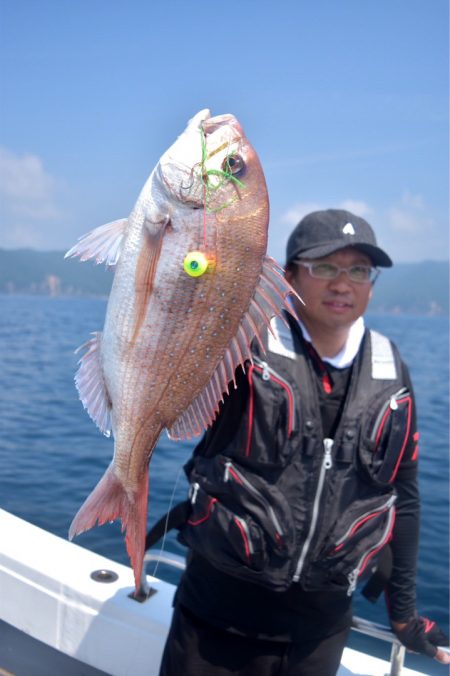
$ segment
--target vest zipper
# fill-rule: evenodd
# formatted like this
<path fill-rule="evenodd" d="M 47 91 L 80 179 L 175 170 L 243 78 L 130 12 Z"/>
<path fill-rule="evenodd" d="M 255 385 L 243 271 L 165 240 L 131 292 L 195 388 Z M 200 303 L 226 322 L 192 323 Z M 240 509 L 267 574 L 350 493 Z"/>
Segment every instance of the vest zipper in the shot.
<path fill-rule="evenodd" d="M 230 475 L 236 479 L 248 490 L 257 496 L 260 502 L 262 502 L 267 508 L 270 519 L 276 531 L 281 538 L 284 534 L 284 532 L 277 517 L 272 507 L 267 500 L 235 466 L 231 461 L 225 462 L 225 467 L 223 479 L 225 483 L 230 480 Z"/>
<path fill-rule="evenodd" d="M 317 524 L 319 513 L 319 507 L 325 479 L 326 472 L 332 467 L 332 451 L 334 440 L 326 437 L 323 441 L 324 449 L 324 454 L 321 466 L 318 483 L 313 505 L 312 517 L 309 531 L 301 552 L 293 579 L 294 582 L 298 582 L 300 578 L 308 551 L 310 547 L 312 539 L 314 535 Z"/>
<path fill-rule="evenodd" d="M 379 541 L 372 547 L 362 555 L 355 569 L 350 572 L 347 577 L 349 584 L 347 595 L 351 596 L 356 588 L 359 576 L 364 570 L 371 557 L 387 542 L 392 531 L 394 520 L 395 522 L 395 509 L 392 508 L 384 531 Z"/>
<path fill-rule="evenodd" d="M 253 360 L 254 366 L 262 370 L 261 376 L 263 381 L 268 381 L 272 377 L 275 381 L 279 383 L 286 392 L 288 398 L 289 412 L 289 417 L 288 432 L 289 436 L 295 428 L 295 414 L 294 399 L 290 384 L 264 361 L 254 358 Z"/>
<path fill-rule="evenodd" d="M 196 483 L 191 484 L 189 491 L 189 496 L 191 504 L 194 505 L 196 501 L 197 495 L 198 492 L 200 488 L 200 484 L 198 482 L 194 482 Z"/>
<path fill-rule="evenodd" d="M 389 400 L 384 404 L 377 417 L 374 424 L 370 438 L 371 441 L 375 441 L 378 431 L 386 413 L 389 408 L 394 411 L 398 408 L 397 400 L 403 395 L 408 393 L 408 389 L 404 387 L 391 396 Z"/>
<path fill-rule="evenodd" d="M 335 542 L 334 552 L 338 548 L 351 536 L 358 530 L 358 526 L 364 521 L 370 518 L 378 515 L 383 513 L 392 507 L 396 499 L 396 496 L 392 495 L 385 503 L 376 509 L 367 512 L 359 516 L 349 527 L 344 535 Z"/>
<path fill-rule="evenodd" d="M 235 522 L 239 529 L 244 543 L 244 547 L 246 554 L 247 559 L 250 563 L 250 558 L 254 553 L 254 548 L 252 540 L 250 534 L 248 526 L 244 519 L 237 516 L 234 517 Z"/>

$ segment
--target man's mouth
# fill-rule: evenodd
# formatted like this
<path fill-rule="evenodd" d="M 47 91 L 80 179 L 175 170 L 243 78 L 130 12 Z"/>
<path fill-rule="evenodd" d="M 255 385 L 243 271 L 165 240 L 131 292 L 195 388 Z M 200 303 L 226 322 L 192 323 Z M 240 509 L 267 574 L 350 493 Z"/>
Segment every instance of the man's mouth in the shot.
<path fill-rule="evenodd" d="M 343 311 L 347 309 L 351 309 L 354 305 L 352 303 L 348 301 L 329 300 L 325 301 L 324 300 L 324 305 L 329 308 L 336 311 Z"/>

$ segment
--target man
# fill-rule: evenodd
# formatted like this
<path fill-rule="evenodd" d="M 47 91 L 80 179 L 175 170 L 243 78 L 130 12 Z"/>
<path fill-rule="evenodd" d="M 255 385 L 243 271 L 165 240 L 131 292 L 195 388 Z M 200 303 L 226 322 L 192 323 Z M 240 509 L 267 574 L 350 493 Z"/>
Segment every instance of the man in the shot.
<path fill-rule="evenodd" d="M 370 224 L 350 212 L 332 209 L 307 215 L 292 232 L 287 245 L 286 277 L 303 301 L 293 300 L 300 321 L 273 321 L 264 352 L 255 344 L 253 363 L 237 375 L 237 388 L 226 398 L 216 421 L 197 447 L 186 469 L 191 484 L 189 517 L 181 529 L 181 539 L 191 548 L 188 566 L 177 591 L 173 621 L 161 667 L 161 676 L 291 675 L 300 676 L 332 676 L 337 671 L 352 619 L 351 597 L 358 581 L 373 567 L 390 542 L 393 569 L 386 590 L 393 629 L 406 646 L 446 663 L 447 655 L 434 646 L 448 642 L 435 623 L 418 617 L 415 604 L 415 582 L 419 519 L 419 500 L 417 484 L 417 439 L 414 399 L 409 374 L 394 345 L 385 337 L 365 329 L 363 315 L 370 299 L 378 268 L 393 265 L 388 255 L 378 247 Z"/>

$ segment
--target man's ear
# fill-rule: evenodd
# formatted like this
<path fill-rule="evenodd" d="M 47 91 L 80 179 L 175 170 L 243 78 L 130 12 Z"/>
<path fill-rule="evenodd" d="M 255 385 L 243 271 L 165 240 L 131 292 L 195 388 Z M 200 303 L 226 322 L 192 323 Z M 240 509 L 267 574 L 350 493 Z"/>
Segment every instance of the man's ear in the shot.
<path fill-rule="evenodd" d="M 293 266 L 291 265 L 289 265 L 285 268 L 284 275 L 287 281 L 291 284 L 292 284 L 293 274 Z"/>

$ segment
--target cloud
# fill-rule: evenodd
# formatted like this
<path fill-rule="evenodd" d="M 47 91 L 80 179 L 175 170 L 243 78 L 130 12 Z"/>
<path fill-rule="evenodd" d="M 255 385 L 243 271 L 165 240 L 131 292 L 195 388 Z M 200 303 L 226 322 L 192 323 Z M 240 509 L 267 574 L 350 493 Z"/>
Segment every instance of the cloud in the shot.
<path fill-rule="evenodd" d="M 2 201 L 2 209 L 10 220 L 21 218 L 29 221 L 56 220 L 61 218 L 62 214 L 56 203 L 57 192 L 62 186 L 61 182 L 46 172 L 41 159 L 37 155 L 27 154 L 21 156 L 5 148 L 0 148 L 0 197 Z"/>
<path fill-rule="evenodd" d="M 289 236 L 295 226 L 305 215 L 314 211 L 328 209 L 329 208 L 329 202 L 324 203 L 312 201 L 308 202 L 298 202 L 285 211 L 277 221 L 277 225 L 269 228 L 269 253 L 277 260 L 281 262 L 284 260 L 285 250 L 286 244 Z M 345 209 L 355 214 L 363 217 L 367 217 L 373 213 L 372 209 L 365 201 L 352 198 L 347 198 L 334 205 L 335 208 Z"/>
<path fill-rule="evenodd" d="M 375 230 L 378 244 L 386 250 L 395 262 L 431 259 L 446 259 L 448 255 L 448 232 L 447 227 L 429 205 L 422 195 L 405 189 L 397 198 L 386 204 L 370 205 L 366 201 L 354 198 L 346 198 L 334 205 L 368 219 Z M 287 240 L 292 230 L 301 218 L 312 211 L 329 208 L 329 202 L 305 202 L 296 203 L 283 212 L 276 225 L 269 229 L 269 249 L 272 256 L 282 263 Z"/>
<path fill-rule="evenodd" d="M 406 189 L 401 197 L 400 202 L 392 206 L 387 212 L 387 222 L 393 230 L 403 233 L 418 233 L 426 229 L 428 230 L 433 227 L 433 220 L 427 213 L 425 202 L 421 194 L 413 195 Z"/>
<path fill-rule="evenodd" d="M 318 202 L 299 202 L 284 213 L 280 219 L 281 223 L 291 226 L 295 225 L 307 214 L 313 211 L 326 209 L 329 208 L 329 204 L 322 204 Z M 365 201 L 349 198 L 343 200 L 337 204 L 335 208 L 344 209 L 362 217 L 368 217 L 373 211 Z"/>
<path fill-rule="evenodd" d="M 347 199 L 339 203 L 338 208 L 340 208 L 351 212 L 361 217 L 366 218 L 370 216 L 373 212 L 372 208 L 365 202 L 361 200 Z"/>
<path fill-rule="evenodd" d="M 281 223 L 291 226 L 295 225 L 308 213 L 326 208 L 319 203 L 313 202 L 301 202 L 296 204 L 283 213 L 280 219 Z"/>
<path fill-rule="evenodd" d="M 329 152 L 320 152 L 301 156 L 282 159 L 269 159 L 263 163 L 266 171 L 277 171 L 289 169 L 301 166 L 320 165 L 328 165 L 332 163 L 354 162 L 368 158 L 374 158 L 393 155 L 403 154 L 408 151 L 420 149 L 434 143 L 434 138 L 423 138 L 406 142 L 372 146 L 363 148 L 359 147 Z"/>
<path fill-rule="evenodd" d="M 30 153 L 20 155 L 4 147 L 0 147 L 0 246 L 8 248 L 27 247 L 50 248 L 56 237 L 66 216 L 59 204 L 65 188 L 64 182 L 47 172 L 40 157 Z"/>

